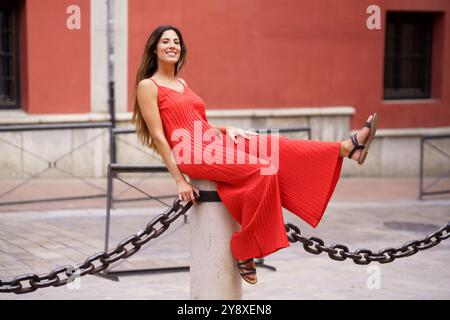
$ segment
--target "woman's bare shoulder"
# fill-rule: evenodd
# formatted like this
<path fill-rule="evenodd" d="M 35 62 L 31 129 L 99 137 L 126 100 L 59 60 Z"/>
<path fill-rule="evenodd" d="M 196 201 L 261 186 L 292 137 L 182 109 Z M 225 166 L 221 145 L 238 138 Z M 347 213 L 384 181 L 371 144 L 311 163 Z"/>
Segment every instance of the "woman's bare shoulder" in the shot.
<path fill-rule="evenodd" d="M 158 98 L 158 89 L 155 83 L 150 79 L 146 78 L 146 79 L 141 80 L 138 84 L 136 91 L 137 98 L 139 102 L 139 104 L 144 104 L 151 103 L 152 105 L 157 104 Z"/>
<path fill-rule="evenodd" d="M 155 83 L 150 79 L 148 78 L 144 78 L 146 79 L 142 79 L 138 84 L 137 89 L 138 92 L 148 92 L 152 94 L 152 95 L 156 95 L 157 93 L 157 87 Z"/>
<path fill-rule="evenodd" d="M 157 87 L 155 83 L 149 78 L 144 78 L 146 79 L 142 79 L 138 84 L 138 89 L 139 87 L 148 88 L 155 88 Z"/>

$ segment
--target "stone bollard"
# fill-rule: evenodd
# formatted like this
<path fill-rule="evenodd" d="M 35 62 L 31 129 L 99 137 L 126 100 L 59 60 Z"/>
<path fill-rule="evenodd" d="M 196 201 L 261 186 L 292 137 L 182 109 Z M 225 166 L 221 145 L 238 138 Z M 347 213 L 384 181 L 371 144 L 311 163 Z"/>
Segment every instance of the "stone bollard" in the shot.
<path fill-rule="evenodd" d="M 239 229 L 239 226 L 234 220 L 225 207 L 222 202 L 197 202 L 191 207 L 189 216 L 191 228 L 190 239 L 190 298 L 204 300 L 211 299 L 218 300 L 223 299 L 227 300 L 230 299 L 237 300 L 242 298 L 242 280 L 238 273 L 234 258 L 231 251 L 230 242 L 232 234 Z M 191 184 L 201 191 L 216 191 L 216 183 L 205 180 L 197 180 L 191 179 Z"/>

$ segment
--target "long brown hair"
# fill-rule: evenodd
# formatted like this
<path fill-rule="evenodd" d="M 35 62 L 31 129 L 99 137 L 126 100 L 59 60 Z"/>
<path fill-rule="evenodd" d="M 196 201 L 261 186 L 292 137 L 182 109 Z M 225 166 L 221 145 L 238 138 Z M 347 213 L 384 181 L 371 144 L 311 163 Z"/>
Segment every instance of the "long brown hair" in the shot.
<path fill-rule="evenodd" d="M 150 35 L 147 41 L 141 60 L 140 66 L 137 73 L 134 90 L 134 111 L 131 122 L 135 125 L 137 137 L 139 142 L 148 147 L 157 153 L 159 153 L 151 137 L 150 132 L 142 115 L 137 98 L 137 87 L 141 80 L 151 77 L 157 70 L 158 66 L 157 55 L 155 52 L 157 45 L 163 33 L 167 30 L 174 30 L 177 34 L 181 45 L 180 57 L 175 65 L 174 72 L 174 77 L 178 74 L 184 64 L 187 51 L 181 32 L 174 26 L 168 25 L 164 25 L 156 28 Z"/>

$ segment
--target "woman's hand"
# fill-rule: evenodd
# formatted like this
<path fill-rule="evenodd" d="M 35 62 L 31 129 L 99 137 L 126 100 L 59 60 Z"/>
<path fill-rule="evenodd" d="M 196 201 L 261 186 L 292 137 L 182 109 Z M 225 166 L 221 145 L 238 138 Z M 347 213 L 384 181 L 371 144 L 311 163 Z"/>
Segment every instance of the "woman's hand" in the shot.
<path fill-rule="evenodd" d="M 238 142 L 237 139 L 238 136 L 241 136 L 247 139 L 249 139 L 248 135 L 258 135 L 258 133 L 249 130 L 245 130 L 240 128 L 231 127 L 230 125 L 230 127 L 226 127 L 226 133 L 228 137 L 236 143 Z"/>
<path fill-rule="evenodd" d="M 177 183 L 177 187 L 179 198 L 179 200 L 182 200 L 187 202 L 191 201 L 194 203 L 196 202 L 194 194 L 194 191 L 199 197 L 199 191 L 198 189 L 194 187 L 184 179 L 181 180 L 181 181 Z"/>
<path fill-rule="evenodd" d="M 220 137 L 222 135 L 222 131 L 218 128 L 217 127 L 213 127 L 213 129 L 212 129 L 215 135 Z"/>

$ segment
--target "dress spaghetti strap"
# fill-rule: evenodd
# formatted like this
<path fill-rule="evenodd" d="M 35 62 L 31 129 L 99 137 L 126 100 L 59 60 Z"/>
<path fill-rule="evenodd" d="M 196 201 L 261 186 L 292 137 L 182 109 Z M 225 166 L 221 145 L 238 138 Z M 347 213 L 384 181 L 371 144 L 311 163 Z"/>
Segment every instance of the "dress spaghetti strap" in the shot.
<path fill-rule="evenodd" d="M 151 80 L 155 83 L 157 87 L 160 87 L 160 85 L 156 83 L 156 81 L 152 78 L 148 78 Z M 177 79 L 183 86 L 184 89 L 186 86 L 178 77 Z M 173 88 L 168 88 L 171 89 Z"/>
<path fill-rule="evenodd" d="M 150 77 L 149 79 L 153 81 L 155 84 L 155 85 L 159 87 L 159 86 L 156 82 L 155 80 Z"/>
<path fill-rule="evenodd" d="M 159 88 L 159 86 L 156 81 L 152 78 L 151 77 L 148 79 L 152 80 Z M 186 86 L 178 77 L 177 80 L 184 86 L 182 87 L 186 87 Z"/>
<path fill-rule="evenodd" d="M 184 86 L 182 87 L 186 87 L 186 86 L 178 77 L 177 80 Z"/>

